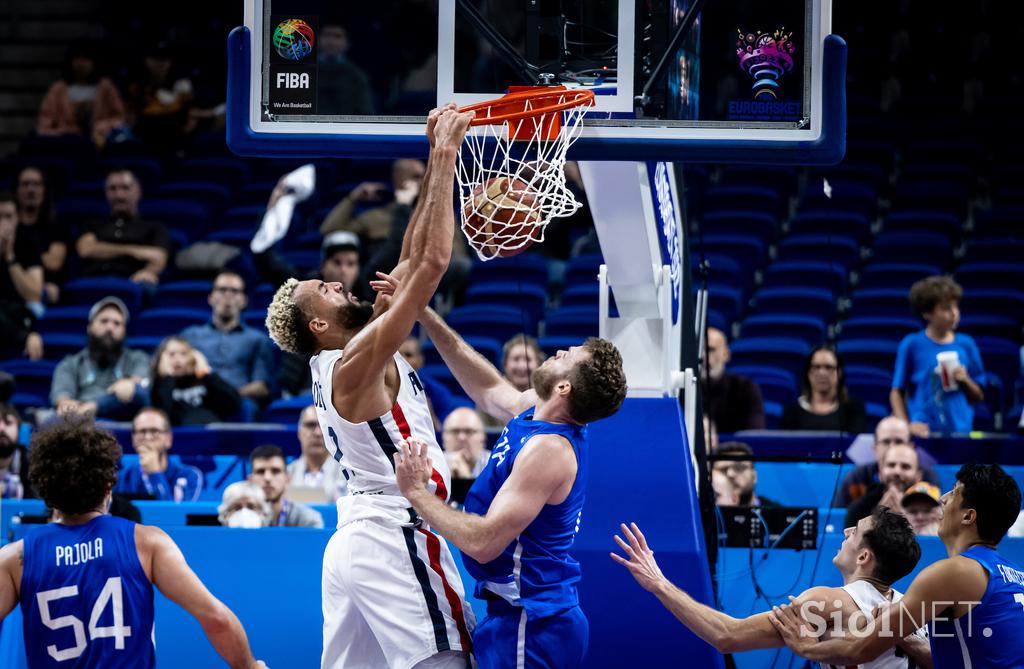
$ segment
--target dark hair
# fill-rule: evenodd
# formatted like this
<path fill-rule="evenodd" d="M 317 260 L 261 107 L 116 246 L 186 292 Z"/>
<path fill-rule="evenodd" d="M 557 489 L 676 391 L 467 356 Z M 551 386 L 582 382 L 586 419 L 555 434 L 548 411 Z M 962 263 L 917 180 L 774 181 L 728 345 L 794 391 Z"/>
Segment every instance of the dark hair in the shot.
<path fill-rule="evenodd" d="M 957 473 L 955 479 L 961 483 L 961 507 L 975 510 L 977 531 L 982 540 L 995 544 L 1001 541 L 1018 517 L 1022 502 L 1021 490 L 1015 480 L 1004 471 L 998 464 L 986 465 L 972 463 L 963 465 Z"/>
<path fill-rule="evenodd" d="M 802 396 L 809 402 L 812 396 L 809 378 L 813 358 L 819 351 L 826 351 L 832 354 L 836 358 L 837 374 L 837 401 L 841 403 L 848 401 L 848 393 L 845 384 L 845 374 L 843 362 L 839 354 L 835 348 L 827 344 L 823 344 L 813 348 L 805 360 L 801 382 L 801 388 Z"/>
<path fill-rule="evenodd" d="M 81 514 L 99 509 L 108 491 L 118 481 L 118 462 L 122 454 L 121 447 L 110 432 L 99 429 L 89 422 L 80 420 L 58 422 L 35 433 L 31 441 L 29 451 L 29 479 L 47 505 L 66 514 Z"/>
<path fill-rule="evenodd" d="M 504 367 L 513 348 L 520 345 L 524 345 L 533 350 L 537 357 L 537 364 L 544 362 L 545 355 L 537 339 L 524 333 L 520 333 L 515 335 L 504 343 L 502 350 L 502 367 Z"/>
<path fill-rule="evenodd" d="M 130 175 L 134 183 L 140 187 L 141 190 L 142 185 L 137 174 L 129 167 L 122 165 L 115 165 L 107 170 L 104 179 L 104 183 L 111 175 L 125 173 Z"/>
<path fill-rule="evenodd" d="M 919 316 L 930 313 L 939 305 L 950 302 L 958 302 L 962 299 L 963 291 L 960 285 L 951 278 L 946 276 L 931 276 L 913 283 L 909 295 L 909 299 L 912 310 Z"/>
<path fill-rule="evenodd" d="M 862 538 L 863 543 L 875 556 L 875 569 L 873 575 L 885 584 L 890 585 L 911 572 L 917 564 L 921 555 L 921 549 L 913 530 L 906 517 L 883 506 L 878 506 L 872 514 L 873 524 L 871 529 L 863 533 Z"/>
<path fill-rule="evenodd" d="M 150 413 L 158 415 L 163 421 L 167 429 L 171 429 L 171 421 L 166 411 L 157 407 L 144 407 L 138 410 L 132 420 L 132 422 L 144 413 Z"/>
<path fill-rule="evenodd" d="M 0 402 L 0 418 L 4 419 L 13 416 L 20 426 L 22 421 L 20 414 L 14 406 L 6 402 Z"/>
<path fill-rule="evenodd" d="M 47 225 L 55 223 L 54 208 L 46 172 L 42 168 L 37 165 L 31 164 L 25 164 L 18 171 L 16 183 L 16 189 L 23 174 L 28 170 L 35 170 L 41 175 L 43 183 L 43 199 L 39 211 L 37 222 L 38 224 Z M 46 249 L 41 249 L 41 251 L 46 251 Z"/>
<path fill-rule="evenodd" d="M 172 335 L 163 339 L 155 351 L 151 359 L 151 382 L 154 386 L 159 377 L 159 370 L 160 360 L 167 347 L 173 342 L 177 342 L 185 344 L 190 349 L 194 349 L 191 343 L 181 335 Z"/>
<path fill-rule="evenodd" d="M 747 443 L 736 441 L 730 441 L 728 442 L 720 443 L 715 450 L 715 454 L 741 454 L 751 456 L 753 456 L 753 450 Z"/>
<path fill-rule="evenodd" d="M 0 203 L 5 202 L 9 202 L 15 205 L 15 208 L 18 209 L 18 204 L 16 199 L 13 193 L 9 191 L 5 190 L 0 190 Z"/>
<path fill-rule="evenodd" d="M 239 272 L 229 269 L 220 269 L 213 278 L 212 284 L 215 284 L 218 279 L 223 276 L 229 276 L 238 278 L 242 282 L 243 286 L 242 289 L 244 294 L 246 290 L 246 282 L 243 276 Z"/>
<path fill-rule="evenodd" d="M 612 343 L 606 340 L 591 337 L 583 344 L 590 356 L 575 366 L 568 378 L 572 388 L 569 398 L 569 413 L 576 422 L 585 424 L 610 416 L 618 410 L 625 398 L 627 387 L 621 354 Z"/>
<path fill-rule="evenodd" d="M 72 62 L 79 57 L 83 57 L 93 61 L 94 67 L 87 83 L 97 83 L 101 77 L 100 70 L 100 59 L 96 45 L 93 41 L 81 40 L 71 44 L 66 54 L 62 70 L 62 79 L 69 84 L 74 83 L 74 74 L 72 66 Z"/>
<path fill-rule="evenodd" d="M 269 444 L 256 447 L 251 453 L 249 458 L 250 462 L 250 465 L 258 459 L 265 459 L 280 458 L 284 461 L 287 462 L 282 449 L 276 445 Z"/>

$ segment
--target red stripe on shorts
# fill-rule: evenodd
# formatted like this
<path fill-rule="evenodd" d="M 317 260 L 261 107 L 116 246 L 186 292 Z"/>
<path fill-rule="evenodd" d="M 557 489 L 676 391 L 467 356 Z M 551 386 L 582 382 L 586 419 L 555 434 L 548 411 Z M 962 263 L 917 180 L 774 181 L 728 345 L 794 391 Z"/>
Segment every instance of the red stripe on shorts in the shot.
<path fill-rule="evenodd" d="M 472 643 L 465 620 L 465 616 L 459 595 L 449 583 L 441 564 L 441 554 L 440 540 L 438 536 L 420 527 L 419 532 L 424 534 L 428 551 L 428 555 L 431 567 L 440 578 L 442 583 L 446 598 L 449 604 L 458 629 L 462 650 L 467 653 L 472 652 Z"/>
<path fill-rule="evenodd" d="M 404 439 L 408 440 L 412 435 L 408 422 L 400 405 L 396 402 L 393 406 L 392 411 L 392 415 L 400 433 Z M 443 480 L 443 476 L 434 468 L 430 478 L 436 484 L 435 495 L 440 498 L 442 502 L 447 502 L 448 496 L 448 492 Z"/>

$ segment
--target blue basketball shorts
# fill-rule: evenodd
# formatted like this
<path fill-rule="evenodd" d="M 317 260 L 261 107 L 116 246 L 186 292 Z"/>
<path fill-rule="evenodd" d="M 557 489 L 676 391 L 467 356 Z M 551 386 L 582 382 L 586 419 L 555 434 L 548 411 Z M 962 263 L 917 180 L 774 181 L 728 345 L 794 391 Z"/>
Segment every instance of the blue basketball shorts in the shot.
<path fill-rule="evenodd" d="M 488 605 L 486 617 L 478 624 L 473 634 L 474 652 L 480 669 L 573 669 L 582 665 L 589 639 L 589 624 L 581 609 L 577 606 L 548 617 L 528 620 L 525 610 L 502 601 L 490 600 Z"/>

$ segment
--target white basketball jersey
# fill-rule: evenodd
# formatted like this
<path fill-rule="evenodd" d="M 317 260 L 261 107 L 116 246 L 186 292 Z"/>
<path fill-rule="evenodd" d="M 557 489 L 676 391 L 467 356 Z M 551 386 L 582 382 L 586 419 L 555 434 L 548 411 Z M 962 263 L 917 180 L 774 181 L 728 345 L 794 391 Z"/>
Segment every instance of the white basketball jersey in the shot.
<path fill-rule="evenodd" d="M 415 437 L 427 443 L 434 470 L 429 489 L 446 502 L 450 488 L 450 469 L 437 441 L 425 391 L 416 373 L 397 351 L 393 358 L 397 365 L 400 383 L 396 401 L 389 412 L 366 422 L 352 423 L 341 417 L 333 404 L 333 367 L 343 356 L 343 350 L 323 350 L 310 359 L 313 398 L 326 447 L 342 468 L 348 481 L 349 495 L 384 496 L 401 496 L 395 477 L 395 455 L 401 440 Z"/>
<path fill-rule="evenodd" d="M 842 588 L 852 598 L 862 612 L 869 618 L 873 617 L 875 608 L 880 605 L 899 601 L 903 595 L 899 591 L 893 590 L 892 599 L 888 599 L 877 590 L 873 585 L 866 581 L 855 581 Z M 834 665 L 821 664 L 822 669 L 853 669 L 857 667 L 861 669 L 908 669 L 908 660 L 898 648 L 894 647 L 887 650 L 877 658 L 872 661 L 850 667 L 841 668 Z M 858 621 L 862 626 L 865 621 Z M 916 634 L 923 634 L 920 630 Z"/>

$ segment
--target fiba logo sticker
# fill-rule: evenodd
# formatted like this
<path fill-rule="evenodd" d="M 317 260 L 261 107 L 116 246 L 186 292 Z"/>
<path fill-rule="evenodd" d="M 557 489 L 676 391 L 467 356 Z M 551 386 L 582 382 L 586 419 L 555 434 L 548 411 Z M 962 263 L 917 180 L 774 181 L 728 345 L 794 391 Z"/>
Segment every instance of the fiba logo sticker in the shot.
<path fill-rule="evenodd" d="M 312 52 L 315 41 L 313 28 L 305 21 L 300 19 L 288 19 L 279 23 L 273 33 L 272 41 L 277 54 L 284 59 L 294 61 L 300 61 Z"/>
<path fill-rule="evenodd" d="M 672 319 L 673 324 L 677 323 L 680 306 L 681 282 L 682 275 L 681 254 L 681 245 L 671 184 L 669 179 L 668 164 L 664 162 L 658 162 L 654 170 L 653 181 L 657 212 L 663 240 L 663 248 L 670 267 Z"/>

